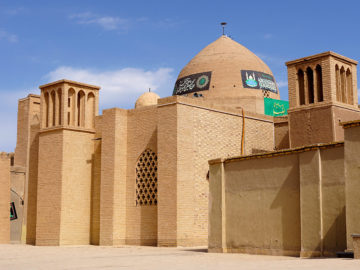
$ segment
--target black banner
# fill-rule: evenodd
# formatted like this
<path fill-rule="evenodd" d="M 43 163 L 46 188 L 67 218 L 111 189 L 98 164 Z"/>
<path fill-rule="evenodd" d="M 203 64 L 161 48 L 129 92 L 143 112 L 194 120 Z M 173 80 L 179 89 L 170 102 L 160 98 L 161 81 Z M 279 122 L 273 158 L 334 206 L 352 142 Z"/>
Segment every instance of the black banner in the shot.
<path fill-rule="evenodd" d="M 180 95 L 201 91 L 208 90 L 210 86 L 211 76 L 211 71 L 207 72 L 206 72 L 189 75 L 189 76 L 178 79 L 175 84 L 174 88 L 173 95 Z"/>
<path fill-rule="evenodd" d="M 243 86 L 245 88 L 259 89 L 266 90 L 276 93 L 278 92 L 277 86 L 273 76 L 268 74 L 256 71 L 250 70 L 241 70 L 241 74 L 242 78 Z"/>

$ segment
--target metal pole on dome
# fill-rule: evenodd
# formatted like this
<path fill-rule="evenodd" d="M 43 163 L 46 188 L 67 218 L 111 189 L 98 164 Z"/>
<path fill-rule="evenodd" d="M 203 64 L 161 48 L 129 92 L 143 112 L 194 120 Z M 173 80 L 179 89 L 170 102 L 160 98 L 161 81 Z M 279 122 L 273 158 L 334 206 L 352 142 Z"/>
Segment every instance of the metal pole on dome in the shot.
<path fill-rule="evenodd" d="M 225 22 L 221 22 L 222 30 L 223 30 L 222 35 L 225 35 L 225 26 L 228 24 Z"/>

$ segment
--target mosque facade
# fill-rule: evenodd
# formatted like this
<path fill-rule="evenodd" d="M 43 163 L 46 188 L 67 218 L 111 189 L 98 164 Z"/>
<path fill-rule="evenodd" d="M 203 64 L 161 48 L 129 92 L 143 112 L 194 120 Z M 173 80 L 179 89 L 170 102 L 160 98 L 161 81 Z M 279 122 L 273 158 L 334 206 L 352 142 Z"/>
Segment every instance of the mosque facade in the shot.
<path fill-rule="evenodd" d="M 119 108 L 106 109 L 99 115 L 100 87 L 65 79 L 40 86 L 41 96 L 31 95 L 19 101 L 17 145 L 14 156 L 3 154 L 2 159 L 8 163 L 10 177 L 1 175 L 0 180 L 8 178 L 11 187 L 18 195 L 10 194 L 19 217 L 11 222 L 11 241 L 37 245 L 125 245 L 178 246 L 207 246 L 209 242 L 209 205 L 213 207 L 213 202 L 209 196 L 209 184 L 215 176 L 209 169 L 209 160 L 238 156 L 243 157 L 265 154 L 277 150 L 292 149 L 320 143 L 331 143 L 344 140 L 344 130 L 338 123 L 360 119 L 360 112 L 357 101 L 356 61 L 332 52 L 323 53 L 287 62 L 289 86 L 289 103 L 281 101 L 276 81 L 269 67 L 258 57 L 246 48 L 228 37 L 223 35 L 196 55 L 181 71 L 175 84 L 172 96 L 161 98 L 153 92 L 144 93 L 135 103 L 135 108 L 127 110 Z"/>

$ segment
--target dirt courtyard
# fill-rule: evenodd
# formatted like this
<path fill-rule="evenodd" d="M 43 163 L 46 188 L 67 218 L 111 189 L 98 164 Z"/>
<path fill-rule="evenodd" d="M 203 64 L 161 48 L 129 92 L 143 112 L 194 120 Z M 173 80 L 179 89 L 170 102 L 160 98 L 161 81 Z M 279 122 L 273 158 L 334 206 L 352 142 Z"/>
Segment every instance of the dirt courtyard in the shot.
<path fill-rule="evenodd" d="M 290 269 L 339 269 L 343 270 L 348 269 L 360 269 L 360 260 L 330 258 L 332 259 L 303 259 L 288 257 L 251 255 L 241 254 L 223 254 L 207 253 L 205 249 L 167 248 L 126 246 L 119 247 L 87 246 L 53 247 L 43 247 L 24 245 L 0 245 L 0 270 L 22 269 L 33 270 L 44 269 L 48 270 L 67 269 L 145 269 L 169 270 L 184 269 L 188 270 L 195 269 L 218 270 L 245 269 L 249 270 Z"/>

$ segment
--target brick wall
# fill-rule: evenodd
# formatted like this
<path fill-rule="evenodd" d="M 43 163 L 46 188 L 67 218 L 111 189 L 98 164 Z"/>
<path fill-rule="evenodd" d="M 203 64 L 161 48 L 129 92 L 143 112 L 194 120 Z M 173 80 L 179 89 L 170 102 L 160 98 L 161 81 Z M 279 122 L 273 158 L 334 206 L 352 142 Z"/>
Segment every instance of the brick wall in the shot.
<path fill-rule="evenodd" d="M 127 129 L 128 133 L 127 150 L 127 163 L 126 198 L 126 244 L 147 245 L 157 245 L 157 205 L 136 205 L 135 201 L 136 197 L 136 185 L 135 181 L 136 177 L 136 165 L 141 154 L 147 149 L 148 149 L 157 154 L 157 125 L 158 121 L 157 108 L 156 106 L 148 106 L 146 107 L 128 111 L 128 118 Z"/>
<path fill-rule="evenodd" d="M 10 240 L 10 212 L 9 208 L 10 202 L 10 155 L 6 153 L 0 153 L 0 244 L 8 244 Z"/>
<path fill-rule="evenodd" d="M 158 213 L 159 235 L 159 245 L 169 245 L 188 246 L 207 245 L 208 211 L 208 182 L 207 178 L 208 168 L 208 160 L 212 158 L 237 155 L 241 154 L 242 114 L 221 112 L 210 108 L 193 106 L 189 104 L 178 104 L 161 107 L 159 111 L 158 145 L 159 151 L 159 209 Z M 274 136 L 273 121 L 249 116 L 245 120 L 245 153 L 249 153 L 274 150 Z M 170 164 L 175 167 L 171 173 L 166 169 Z M 165 227 L 162 223 L 166 225 L 172 224 L 173 227 Z M 177 141 L 169 142 L 170 138 Z M 172 148 L 175 142 L 176 149 Z M 176 235 L 175 239 L 169 238 Z M 176 211 L 172 208 L 176 206 Z"/>

